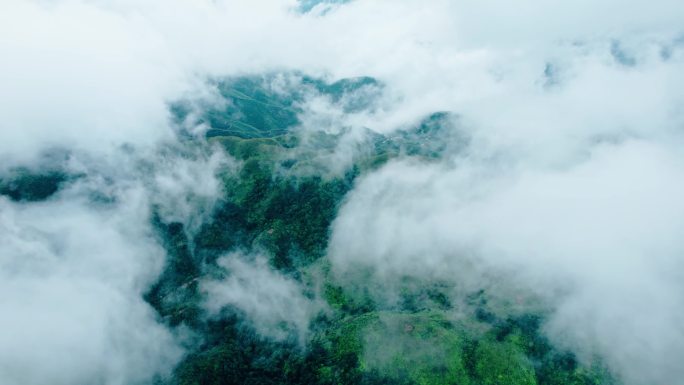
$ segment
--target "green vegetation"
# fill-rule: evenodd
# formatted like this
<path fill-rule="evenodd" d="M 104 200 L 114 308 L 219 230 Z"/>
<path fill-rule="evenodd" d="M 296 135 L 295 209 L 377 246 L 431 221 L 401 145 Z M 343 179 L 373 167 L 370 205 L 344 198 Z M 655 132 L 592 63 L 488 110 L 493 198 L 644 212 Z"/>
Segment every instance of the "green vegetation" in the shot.
<path fill-rule="evenodd" d="M 199 122 L 209 125 L 208 140 L 242 162 L 238 173 L 227 170 L 221 174 L 225 193 L 211 220 L 191 234 L 179 223 L 166 223 L 157 215 L 153 219 L 160 241 L 170 254 L 165 271 L 145 297 L 169 325 L 188 327 L 199 340 L 168 382 L 180 385 L 250 384 L 323 384 L 593 385 L 613 383 L 609 374 L 598 365 L 589 368 L 580 364 L 571 353 L 554 349 L 540 331 L 542 315 L 506 316 L 488 307 L 484 291 L 468 296 L 472 303 L 456 312 L 446 283 L 406 281 L 399 306 L 388 307 L 375 303 L 369 293 L 333 280 L 325 254 L 331 223 L 358 176 L 394 158 L 405 156 L 431 161 L 443 156 L 448 142 L 466 148 L 469 140 L 453 126 L 455 117 L 445 113 L 433 113 L 414 127 L 400 129 L 388 137 L 368 131 L 365 149 L 343 173 L 315 173 L 319 154 L 333 151 L 340 136 L 319 133 L 305 139 L 294 129 L 299 123 L 300 104 L 310 94 L 325 95 L 347 112 L 371 107 L 382 86 L 371 78 L 348 79 L 332 83 L 295 74 L 284 80 L 274 75 L 214 81 L 225 102 L 201 107 Z M 201 307 L 198 279 L 217 270 L 216 259 L 234 250 L 268 254 L 272 268 L 300 282 L 312 294 L 325 300 L 330 308 L 314 318 L 304 347 L 296 335 L 279 342 L 259 335 L 239 309 L 226 307 L 219 317 L 207 317 Z M 185 101 L 172 105 L 178 124 L 190 119 L 193 101 Z M 294 76 L 296 85 L 282 88 Z M 278 80 L 280 88 L 270 85 Z"/>
<path fill-rule="evenodd" d="M 323 178 L 319 176 L 308 176 L 300 177 L 286 173 L 278 174 L 275 170 L 278 165 L 274 160 L 280 147 L 272 141 L 261 139 L 252 139 L 236 142 L 235 137 L 220 141 L 226 149 L 244 162 L 238 175 L 224 175 L 224 188 L 226 193 L 213 221 L 202 228 L 196 239 L 196 246 L 215 255 L 219 252 L 229 250 L 238 246 L 249 249 L 256 248 L 268 251 L 276 268 L 290 269 L 307 265 L 323 255 L 327 243 L 329 226 L 336 214 L 339 203 L 351 187 L 355 175 L 353 171 L 335 178 Z"/>
<path fill-rule="evenodd" d="M 69 178 L 66 174 L 60 171 L 45 171 L 35 172 L 25 168 L 18 168 L 10 171 L 7 175 L 0 179 L 0 195 L 6 196 L 15 201 L 41 201 L 47 199 L 56 193 Z"/>
<path fill-rule="evenodd" d="M 466 327 L 458 326 L 445 319 L 443 314 L 438 312 L 405 313 L 404 312 L 379 312 L 377 320 L 363 329 L 363 351 L 361 367 L 381 373 L 397 381 L 407 380 L 420 385 L 429 385 L 449 383 L 469 384 L 470 380 L 466 371 L 463 353 L 464 342 L 468 339 Z"/>
<path fill-rule="evenodd" d="M 474 352 L 474 367 L 476 377 L 480 380 L 483 385 L 532 385 L 536 384 L 535 373 L 532 363 L 521 350 L 517 344 L 507 339 L 504 341 L 498 341 L 484 340 L 479 343 Z"/>
<path fill-rule="evenodd" d="M 331 83 L 297 73 L 285 73 L 222 79 L 216 79 L 211 82 L 222 99 L 220 102 L 203 100 L 197 101 L 183 100 L 172 104 L 171 109 L 177 123 L 183 122 L 199 109 L 199 115 L 195 123 L 208 125 L 207 137 L 236 137 L 244 139 L 265 138 L 272 138 L 284 135 L 300 123 L 298 116 L 302 111 L 301 104 L 311 95 L 320 95 L 328 98 L 347 112 L 360 111 L 373 105 L 374 99 L 379 96 L 382 85 L 372 78 L 365 77 L 346 79 Z"/>

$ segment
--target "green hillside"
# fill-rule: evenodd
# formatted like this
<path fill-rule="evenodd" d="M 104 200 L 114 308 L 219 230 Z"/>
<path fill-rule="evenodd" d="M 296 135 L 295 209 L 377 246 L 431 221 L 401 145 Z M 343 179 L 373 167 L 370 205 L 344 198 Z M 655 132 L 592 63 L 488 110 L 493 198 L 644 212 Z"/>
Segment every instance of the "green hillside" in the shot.
<path fill-rule="evenodd" d="M 194 233 L 187 232 L 180 223 L 165 223 L 157 215 L 153 221 L 169 256 L 165 272 L 145 297 L 169 326 L 189 328 L 200 340 L 176 370 L 170 384 L 405 384 L 558 385 L 613 384 L 612 378 L 600 366 L 584 367 L 571 353 L 553 348 L 540 330 L 543 314 L 508 314 L 490 309 L 484 292 L 469 293 L 472 303 L 460 310 L 438 285 L 406 288 L 401 306 L 377 305 L 369 295 L 334 281 L 325 256 L 330 227 L 340 205 L 358 177 L 396 157 L 414 157 L 428 162 L 439 158 L 444 150 L 444 134 L 459 138 L 462 148 L 467 148 L 468 138 L 457 131 L 453 124 L 458 118 L 445 113 L 434 113 L 412 127 L 401 128 L 389 137 L 369 131 L 363 149 L 344 173 L 320 175 L 313 171 L 322 153 L 333 151 L 340 136 L 318 133 L 313 146 L 302 147 L 303 134 L 297 130 L 299 106 L 309 92 L 329 96 L 333 103 L 347 103 L 340 108 L 361 108 L 344 97 L 362 87 L 382 87 L 374 79 L 346 79 L 332 83 L 301 76 L 299 87 L 290 93 L 269 89 L 270 77 L 248 77 L 214 82 L 225 102 L 200 114 L 199 122 L 210 125 L 205 134 L 210 144 L 218 145 L 242 163 L 238 173 L 222 173 L 225 194 L 211 220 Z M 240 309 L 227 307 L 218 318 L 205 315 L 197 279 L 220 270 L 216 263 L 219 257 L 235 250 L 266 252 L 272 268 L 301 283 L 311 298 L 322 298 L 328 305 L 312 322 L 304 347 L 294 330 L 286 340 L 275 340 L 259 335 Z M 190 117 L 190 100 L 173 105 L 178 123 Z"/>

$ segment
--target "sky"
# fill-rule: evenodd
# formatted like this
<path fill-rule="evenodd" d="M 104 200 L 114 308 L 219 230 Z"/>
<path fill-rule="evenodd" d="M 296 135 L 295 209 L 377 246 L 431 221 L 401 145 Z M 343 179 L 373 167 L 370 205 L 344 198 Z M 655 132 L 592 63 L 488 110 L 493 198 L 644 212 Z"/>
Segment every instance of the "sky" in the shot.
<path fill-rule="evenodd" d="M 183 338 L 162 326 L 141 296 L 161 271 L 165 256 L 147 221 L 151 204 L 174 209 L 161 212 L 190 225 L 200 222 L 220 193 L 213 170 L 235 165 L 226 155 L 182 148 L 169 123 L 168 102 L 181 98 L 212 95 L 204 80 L 208 77 L 295 70 L 333 80 L 353 76 L 373 76 L 386 86 L 376 109 L 350 116 L 314 99 L 301 117 L 309 129 L 333 130 L 348 125 L 384 133 L 412 124 L 434 111 L 448 111 L 459 117 L 456 126 L 469 137 L 468 148 L 447 154 L 441 162 L 428 164 L 400 159 L 364 177 L 353 189 L 333 226 L 329 255 L 339 278 L 354 281 L 358 268 L 374 271 L 372 284 L 390 288 L 402 276 L 443 280 L 472 289 L 485 286 L 494 292 L 514 289 L 545 302 L 552 313 L 543 329 L 554 340 L 588 359 L 599 353 L 627 384 L 676 384 L 684 374 L 679 362 L 684 353 L 684 298 L 681 231 L 684 226 L 682 130 L 684 126 L 684 2 L 674 0 L 594 1 L 361 0 L 315 4 L 286 0 L 232 1 L 228 0 L 3 0 L 0 11 L 0 174 L 16 166 L 43 168 L 55 151 L 69 154 L 56 166 L 84 176 L 44 203 L 26 204 L 0 197 L 0 307 L 0 382 L 10 384 L 141 384 L 169 372 L 183 354 Z M 231 281 L 206 284 L 219 292 L 211 303 L 242 303 L 257 321 L 269 317 L 255 303 L 279 300 L 272 292 L 255 292 Z M 242 273 L 297 292 L 294 284 L 254 259 L 224 262 Z M 299 327 L 314 305 L 293 295 L 301 310 L 292 321 Z M 112 204 L 93 204 L 92 194 L 103 194 Z M 334 160 L 351 156 L 349 145 Z M 247 290 L 248 297 L 226 294 Z"/>

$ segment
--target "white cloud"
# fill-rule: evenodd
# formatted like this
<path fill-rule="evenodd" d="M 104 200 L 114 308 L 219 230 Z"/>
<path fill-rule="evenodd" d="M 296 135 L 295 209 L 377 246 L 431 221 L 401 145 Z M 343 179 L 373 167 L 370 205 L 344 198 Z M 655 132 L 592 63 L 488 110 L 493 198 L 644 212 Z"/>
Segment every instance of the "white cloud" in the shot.
<path fill-rule="evenodd" d="M 169 338 L 139 297 L 159 269 L 161 254 L 154 242 L 145 238 L 144 211 L 152 197 L 136 183 L 145 180 L 145 186 L 179 207 L 178 217 L 189 220 L 188 195 L 209 203 L 217 189 L 208 170 L 220 163 L 211 157 L 155 170 L 157 176 L 140 176 L 134 157 L 121 156 L 120 145 L 129 142 L 138 153 L 153 154 L 158 143 L 174 140 L 165 103 L 199 89 L 202 77 L 291 68 L 332 78 L 372 75 L 387 85 L 385 97 L 372 113 L 343 117 L 326 105 L 308 109 L 339 123 L 385 132 L 439 109 L 457 112 L 473 141 L 468 151 L 441 165 L 394 164 L 366 178 L 352 195 L 336 225 L 331 254 L 340 268 L 362 256 L 389 277 L 399 273 L 456 275 L 465 249 L 475 271 L 519 269 L 533 288 L 553 288 L 556 281 L 575 289 L 556 304 L 557 314 L 548 326 L 552 334 L 570 333 L 578 350 L 589 339 L 633 383 L 670 384 L 680 372 L 671 360 L 682 355 L 677 269 L 681 265 L 679 256 L 681 144 L 683 84 L 681 43 L 684 2 L 671 0 L 619 2 L 615 0 L 570 2 L 529 0 L 506 4 L 492 1 L 355 1 L 331 8 L 327 13 L 298 14 L 295 1 L 87 0 L 4 1 L 0 5 L 0 158 L 4 166 L 26 162 L 52 146 L 72 150 L 107 167 L 98 180 L 96 170 L 84 181 L 123 200 L 113 208 L 94 207 L 80 193 L 69 189 L 50 201 L 32 206 L 2 200 L 2 275 L 6 309 L 16 309 L 1 330 L 0 366 L 7 381 L 22 383 L 136 382 L 173 360 L 146 337 Z M 15 336 L 28 324 L 51 349 L 25 351 Z M 250 265 L 235 268 L 293 290 L 292 282 Z M 250 313 L 263 314 L 258 304 L 280 298 L 260 294 L 240 302 Z M 102 361 L 104 340 L 121 347 L 120 361 Z M 160 365 L 145 372 L 128 359 L 143 356 Z M 92 371 L 76 364 L 73 349 L 92 359 Z M 615 43 L 635 64 L 627 67 L 616 58 Z M 154 333 L 138 335 L 123 325 L 143 325 Z M 46 363 L 44 371 L 19 372 L 13 369 Z M 308 315 L 306 302 L 296 302 L 298 318 Z M 553 70 L 553 83 L 543 76 L 549 64 Z M 52 317 L 54 324 L 35 322 L 39 317 Z M 53 306 L 62 297 L 67 312 Z M 611 328 L 616 317 L 631 319 Z"/>
<path fill-rule="evenodd" d="M 37 204 L 14 203 L 0 197 L 0 289 L 4 293 L 0 302 L 3 312 L 0 322 L 0 380 L 7 384 L 83 384 L 87 383 L 120 384 L 148 382 L 154 374 L 165 375 L 183 353 L 171 333 L 158 323 L 153 311 L 141 298 L 162 267 L 163 251 L 155 242 L 147 223 L 147 205 L 144 190 L 131 188 L 118 195 L 119 205 L 96 211 L 81 199 L 53 200 Z"/>
<path fill-rule="evenodd" d="M 316 300 L 305 297 L 303 287 L 300 283 L 275 271 L 268 264 L 267 259 L 258 257 L 250 261 L 243 256 L 234 253 L 219 259 L 218 263 L 225 271 L 226 277 L 222 279 L 207 279 L 202 282 L 202 289 L 206 294 L 205 308 L 215 316 L 224 308 L 229 305 L 233 306 L 245 312 L 257 331 L 263 335 L 277 339 L 286 339 L 294 331 L 302 342 L 308 334 L 309 323 L 314 315 L 323 308 Z"/>

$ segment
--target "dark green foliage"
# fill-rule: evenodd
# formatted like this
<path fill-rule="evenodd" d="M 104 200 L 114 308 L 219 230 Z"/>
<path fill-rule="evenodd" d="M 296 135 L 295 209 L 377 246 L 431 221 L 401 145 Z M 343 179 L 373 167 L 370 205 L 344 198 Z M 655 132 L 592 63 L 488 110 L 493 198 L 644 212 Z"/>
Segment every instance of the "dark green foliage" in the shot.
<path fill-rule="evenodd" d="M 537 372 L 537 376 L 539 385 L 612 385 L 616 383 L 610 374 L 604 368 L 598 367 L 592 367 L 588 368 L 580 366 L 572 354 L 567 353 L 563 354 L 558 354 L 548 355 Z"/>
<path fill-rule="evenodd" d="M 30 202 L 46 200 L 56 193 L 69 178 L 67 174 L 59 171 L 47 171 L 34 172 L 28 169 L 22 168 L 13 170 L 5 176 L 0 179 L 0 195 L 4 195 L 15 201 L 26 201 Z"/>
<path fill-rule="evenodd" d="M 208 137 L 221 136 L 233 136 L 246 139 L 273 137 L 285 134 L 288 129 L 298 124 L 297 111 L 293 104 L 298 100 L 288 95 L 282 95 L 270 89 L 269 83 L 273 81 L 272 77 L 264 77 L 254 76 L 211 81 L 224 101 L 219 103 L 206 101 L 179 101 L 171 104 L 170 109 L 177 123 L 181 123 L 192 116 L 195 124 L 205 124 L 209 126 Z M 196 108 L 201 109 L 198 118 L 192 115 Z"/>
<path fill-rule="evenodd" d="M 572 353 L 560 351 L 554 348 L 546 337 L 541 333 L 540 328 L 543 320 L 540 315 L 528 314 L 504 320 L 494 320 L 494 326 L 483 340 L 485 344 L 483 349 L 482 340 L 470 345 L 470 355 L 475 363 L 482 362 L 482 357 L 493 357 L 497 355 L 505 356 L 509 358 L 513 355 L 511 349 L 516 349 L 519 359 L 523 353 L 526 358 L 521 361 L 504 361 L 491 358 L 487 358 L 488 364 L 479 364 L 480 372 L 493 373 L 507 372 L 514 373 L 508 366 L 524 369 L 528 368 L 527 364 L 532 363 L 537 385 L 586 385 L 611 384 L 615 383 L 610 374 L 599 365 L 588 367 L 580 365 Z M 510 383 L 516 384 L 531 381 L 528 377 L 525 370 L 519 370 L 514 377 L 520 379 L 515 381 L 509 376 L 495 377 L 488 377 L 490 382 L 503 384 Z M 477 377 L 477 366 L 472 367 Z M 478 351 L 481 357 L 477 356 Z"/>
<path fill-rule="evenodd" d="M 376 100 L 380 97 L 383 90 L 382 84 L 372 77 L 345 78 L 331 84 L 326 83 L 318 79 L 307 77 L 303 77 L 303 83 L 313 85 L 316 90 L 321 94 L 329 96 L 332 102 L 341 105 L 344 112 L 351 113 L 373 108 Z"/>
<path fill-rule="evenodd" d="M 466 149 L 470 141 L 469 137 L 456 128 L 457 116 L 443 111 L 429 115 L 420 121 L 417 126 L 399 130 L 389 136 L 385 136 L 378 134 L 373 134 L 374 151 L 379 155 L 385 155 L 389 157 L 404 156 L 413 156 L 429 160 L 440 159 L 448 150 L 455 154 Z"/>
<path fill-rule="evenodd" d="M 197 279 L 200 274 L 199 262 L 194 259 L 190 251 L 188 238 L 181 223 L 173 223 L 167 224 L 162 221 L 160 217 L 155 215 L 153 221 L 158 232 L 158 236 L 168 252 L 165 269 L 157 282 L 145 295 L 146 301 L 152 305 L 162 317 L 166 318 L 168 323 L 173 326 L 183 323 L 193 324 L 197 322 L 200 314 L 199 305 L 199 295 L 197 291 Z"/>
<path fill-rule="evenodd" d="M 417 312 L 434 309 L 447 310 L 453 308 L 447 293 L 449 286 L 443 283 L 436 282 L 428 283 L 415 281 L 408 278 L 404 278 L 404 286 L 401 291 L 401 298 L 400 309 L 404 311 L 413 312 Z"/>
<path fill-rule="evenodd" d="M 297 182 L 287 181 L 276 181 L 276 186 L 272 186 L 263 211 L 263 222 L 258 222 L 270 226 L 264 235 L 265 241 L 276 246 L 271 248 L 274 252 L 275 257 L 287 264 L 294 261 L 283 261 L 287 258 L 296 258 L 299 264 L 309 263 L 323 255 L 327 243 L 329 227 L 336 214 L 338 203 L 350 187 L 350 182 L 343 180 L 324 181 L 317 177 L 311 177 Z"/>
<path fill-rule="evenodd" d="M 474 368 L 475 377 L 480 384 L 485 385 L 535 385 L 536 381 L 534 368 L 531 361 L 524 354 L 514 341 L 507 340 L 500 342 L 495 342 L 485 339 L 480 342 L 475 349 L 474 354 L 475 363 Z"/>
<path fill-rule="evenodd" d="M 351 187 L 353 176 L 343 178 L 323 179 L 317 176 L 307 177 L 281 176 L 273 175 L 272 164 L 253 158 L 245 162 L 238 178 L 226 178 L 226 195 L 224 204 L 217 213 L 221 220 L 215 221 L 202 229 L 197 238 L 197 246 L 210 246 L 220 249 L 227 250 L 238 245 L 248 248 L 256 246 L 264 248 L 272 254 L 274 266 L 281 269 L 289 269 L 311 263 L 323 255 L 327 243 L 329 227 L 336 214 L 341 199 Z"/>
<path fill-rule="evenodd" d="M 227 315 L 221 320 L 207 322 L 202 331 L 205 341 L 198 351 L 187 357 L 177 370 L 175 384 L 182 385 L 256 384 L 274 384 L 297 383 L 302 384 L 311 379 L 304 370 L 305 357 L 296 345 L 289 343 L 279 343 L 262 339 L 250 328 L 240 324 L 238 315 Z"/>
<path fill-rule="evenodd" d="M 382 384 L 397 383 L 376 373 L 365 374 L 358 369 L 359 363 L 357 353 L 349 351 L 339 352 L 330 349 L 329 342 L 323 339 L 314 339 L 306 349 L 292 342 L 277 342 L 259 337 L 253 330 L 239 321 L 239 313 L 226 314 L 222 319 L 210 321 L 201 329 L 206 341 L 197 351 L 190 355 L 177 369 L 173 383 L 177 385 L 267 384 L 335 385 L 340 384 Z"/>
<path fill-rule="evenodd" d="M 333 152 L 341 136 L 320 132 L 301 136 L 296 130 L 300 103 L 310 95 L 324 96 L 348 113 L 373 109 L 383 86 L 372 78 L 345 79 L 332 83 L 298 74 L 288 74 L 279 80 L 275 74 L 213 81 L 225 104 L 176 103 L 171 107 L 178 123 L 190 118 L 200 104 L 199 122 L 210 126 L 207 136 L 242 163 L 237 174 L 227 170 L 221 175 L 225 193 L 208 222 L 191 234 L 178 223 L 165 223 L 156 215 L 152 220 L 169 255 L 163 274 L 145 297 L 169 325 L 187 325 L 200 339 L 177 369 L 169 385 L 286 384 L 548 385 L 585 385 L 614 384 L 609 374 L 598 365 L 589 367 L 578 362 L 573 354 L 555 349 L 541 331 L 544 314 L 506 315 L 488 304 L 485 290 L 466 296 L 467 307 L 449 297 L 454 288 L 445 282 L 426 282 L 405 278 L 397 306 L 377 305 L 367 289 L 337 282 L 331 276 L 325 254 L 332 220 L 357 177 L 398 157 L 415 157 L 428 162 L 467 149 L 469 138 L 457 129 L 457 117 L 443 111 L 428 116 L 414 126 L 398 130 L 388 137 L 369 130 L 355 163 L 341 173 L 317 172 L 317 156 Z M 268 255 L 272 267 L 305 285 L 318 270 L 321 279 L 317 296 L 328 302 L 330 309 L 314 318 L 305 347 L 294 335 L 282 342 L 260 337 L 238 309 L 225 308 L 219 316 L 209 317 L 201 311 L 198 279 L 215 271 L 217 258 L 233 250 Z M 463 320 L 451 321 L 449 314 L 472 312 Z M 313 283 L 306 290 L 315 291 Z"/>
<path fill-rule="evenodd" d="M 336 286 L 330 282 L 326 282 L 324 288 L 323 296 L 330 306 L 346 315 L 357 315 L 371 312 L 371 311 L 375 310 L 375 306 L 368 293 L 363 293 L 366 295 L 356 296 L 349 295 L 342 286 Z"/>
<path fill-rule="evenodd" d="M 294 107 L 296 100 L 289 95 L 282 95 L 269 89 L 268 84 L 269 79 L 253 77 L 241 77 L 217 82 L 217 87 L 221 95 L 229 101 L 223 110 L 207 110 L 204 117 L 212 129 L 206 134 L 210 136 L 230 135 L 244 138 L 255 138 L 279 136 L 285 134 L 289 128 L 298 124 L 297 111 Z"/>
<path fill-rule="evenodd" d="M 216 79 L 211 81 L 223 99 L 223 103 L 199 101 L 200 114 L 195 124 L 205 124 L 209 126 L 206 137 L 236 137 L 244 139 L 273 138 L 287 134 L 291 129 L 299 124 L 298 114 L 302 112 L 300 104 L 312 95 L 324 95 L 348 113 L 369 108 L 380 94 L 381 86 L 375 79 L 367 77 L 344 79 L 331 83 L 296 73 L 270 74 L 260 76 L 247 76 L 223 79 Z M 177 123 L 181 123 L 190 117 L 197 106 L 187 100 L 171 104 L 170 109 Z"/>
<path fill-rule="evenodd" d="M 246 212 L 243 208 L 232 202 L 224 201 L 215 210 L 213 218 L 211 222 L 205 224 L 194 239 L 196 250 L 201 253 L 206 253 L 206 259 L 212 260 L 221 253 L 239 247 L 247 237 L 246 234 Z"/>

